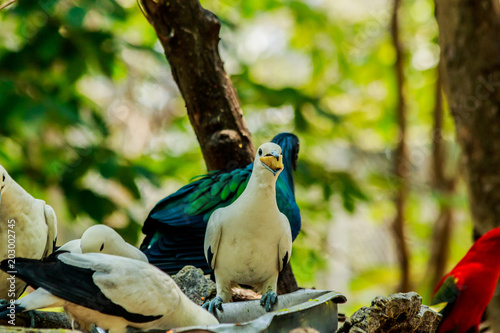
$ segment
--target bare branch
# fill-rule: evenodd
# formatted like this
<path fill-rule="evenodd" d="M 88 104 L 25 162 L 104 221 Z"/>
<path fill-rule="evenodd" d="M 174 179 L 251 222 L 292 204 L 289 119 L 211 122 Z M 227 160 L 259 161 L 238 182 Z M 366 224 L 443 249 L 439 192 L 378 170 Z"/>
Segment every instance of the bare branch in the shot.
<path fill-rule="evenodd" d="M 1 10 L 11 5 L 17 1 L 15 0 L 12 0 L 8 1 L 5 3 L 1 5 L 0 6 L 0 10 Z"/>
<path fill-rule="evenodd" d="M 409 251 L 405 235 L 405 224 L 404 215 L 406 199 L 408 191 L 407 185 L 408 169 L 408 156 L 406 144 L 406 129 L 407 125 L 406 116 L 406 105 L 404 95 L 404 89 L 403 52 L 400 40 L 399 33 L 398 11 L 401 1 L 399 0 L 394 0 L 393 10 L 391 24 L 391 33 L 396 54 L 396 62 L 395 67 L 397 86 L 398 90 L 397 93 L 398 99 L 396 113 L 399 130 L 398 142 L 395 157 L 395 171 L 398 187 L 395 200 L 396 210 L 396 216 L 393 223 L 393 227 L 397 250 L 401 274 L 399 291 L 411 291 L 410 274 Z"/>

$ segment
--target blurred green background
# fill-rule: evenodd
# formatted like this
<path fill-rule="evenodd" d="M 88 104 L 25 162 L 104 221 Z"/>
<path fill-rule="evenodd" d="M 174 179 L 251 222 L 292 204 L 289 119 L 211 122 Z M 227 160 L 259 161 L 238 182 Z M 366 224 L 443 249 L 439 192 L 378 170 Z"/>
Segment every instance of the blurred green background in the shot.
<path fill-rule="evenodd" d="M 269 140 L 280 131 L 296 132 L 302 142 L 298 169 L 295 175 L 297 200 L 302 212 L 303 229 L 293 247 L 292 265 L 300 286 L 338 290 L 347 296 L 349 302 L 340 309 L 348 315 L 377 296 L 395 292 L 399 281 L 397 258 L 391 228 L 395 212 L 393 200 L 398 181 L 407 182 L 410 188 L 406 216 L 414 289 L 427 299 L 432 288 L 427 281 L 430 241 L 440 204 L 444 202 L 454 208 L 454 225 L 449 269 L 464 255 L 471 243 L 471 223 L 464 184 L 460 181 L 453 196 L 444 196 L 432 187 L 430 173 L 433 117 L 439 49 L 433 3 L 429 0 L 405 0 L 400 12 L 401 34 L 405 55 L 406 96 L 408 107 L 408 133 L 410 176 L 402 180 L 395 179 L 393 158 L 398 134 L 395 115 L 396 87 L 394 68 L 395 54 L 389 31 L 392 3 L 384 0 L 369 1 L 289 0 L 217 1 L 201 1 L 204 7 L 214 12 L 222 21 L 220 51 L 227 70 L 238 92 L 246 120 L 256 145 Z M 21 0 L 0 12 L 0 162 L 27 191 L 55 207 L 59 225 L 59 244 L 77 237 L 91 224 L 104 223 L 115 228 L 131 243 L 139 244 L 142 223 L 155 203 L 206 170 L 198 144 L 185 112 L 185 108 L 155 33 L 133 0 L 42 0 L 34 2 Z M 455 143 L 453 123 L 446 112 L 443 138 L 447 150 L 445 170 L 454 177 L 461 177 L 458 166 L 459 150 Z"/>

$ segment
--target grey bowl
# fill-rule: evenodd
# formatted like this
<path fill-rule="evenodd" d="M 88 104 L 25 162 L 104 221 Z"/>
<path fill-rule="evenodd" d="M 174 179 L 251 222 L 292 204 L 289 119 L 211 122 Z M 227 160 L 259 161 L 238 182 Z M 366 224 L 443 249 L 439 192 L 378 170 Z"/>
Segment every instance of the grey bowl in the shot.
<path fill-rule="evenodd" d="M 223 312 L 217 310 L 216 316 L 222 324 L 202 327 L 191 327 L 172 329 L 173 333 L 235 332 L 242 333 L 272 332 L 273 333 L 288 332 L 292 329 L 299 327 L 311 327 L 323 333 L 335 332 L 338 325 L 338 313 L 337 304 L 346 302 L 346 296 L 333 291 L 304 289 L 292 293 L 278 296 L 278 302 L 275 306 L 275 311 L 268 313 L 260 306 L 260 300 L 230 303 L 223 304 Z"/>

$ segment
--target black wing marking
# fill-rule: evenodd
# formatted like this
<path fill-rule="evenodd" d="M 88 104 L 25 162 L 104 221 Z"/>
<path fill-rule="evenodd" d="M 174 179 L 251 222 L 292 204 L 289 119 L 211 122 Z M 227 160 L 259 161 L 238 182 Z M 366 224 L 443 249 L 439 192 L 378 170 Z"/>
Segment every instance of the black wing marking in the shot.
<path fill-rule="evenodd" d="M 58 255 L 62 255 L 66 252 L 62 252 L 50 256 L 42 260 L 19 258 L 15 258 L 15 269 L 17 272 L 17 276 L 29 284 L 44 288 L 52 294 L 56 296 L 71 302 L 105 314 L 121 317 L 131 322 L 138 323 L 144 323 L 156 320 L 162 317 L 161 315 L 157 316 L 150 316 L 128 312 L 127 310 L 106 297 L 94 282 L 92 276 L 96 271 L 67 264 L 58 259 Z M 0 268 L 4 271 L 9 270 L 7 259 L 0 262 Z"/>
<path fill-rule="evenodd" d="M 289 255 L 288 250 L 282 260 L 283 265 L 282 266 L 282 270 L 280 272 L 283 270 L 288 262 L 288 259 Z"/>
<path fill-rule="evenodd" d="M 211 246 L 209 246 L 207 250 L 207 260 L 209 267 L 211 267 L 213 269 L 216 267 L 212 267 L 212 262 L 214 255 L 214 254 L 211 249 Z"/>

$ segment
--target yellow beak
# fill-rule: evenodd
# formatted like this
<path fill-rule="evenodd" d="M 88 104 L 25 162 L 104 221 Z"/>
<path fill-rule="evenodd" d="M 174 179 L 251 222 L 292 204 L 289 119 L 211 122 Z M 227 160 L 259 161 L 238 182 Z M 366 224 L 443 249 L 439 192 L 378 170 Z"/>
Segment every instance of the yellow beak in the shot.
<path fill-rule="evenodd" d="M 266 166 L 274 173 L 275 173 L 279 170 L 283 169 L 283 160 L 282 155 L 275 153 L 275 154 L 263 156 L 264 157 L 260 157 L 260 161 Z"/>

